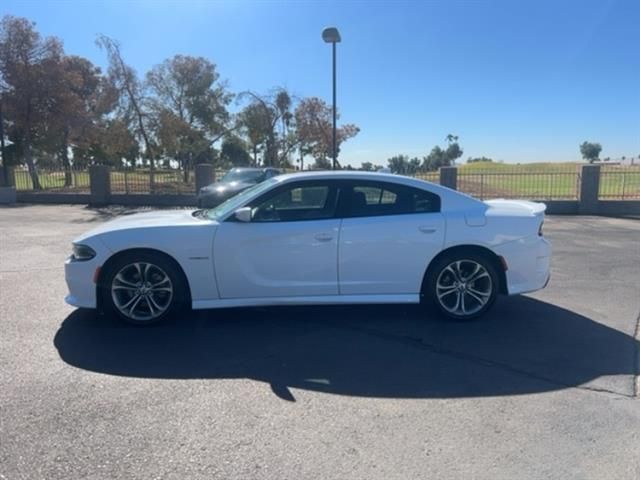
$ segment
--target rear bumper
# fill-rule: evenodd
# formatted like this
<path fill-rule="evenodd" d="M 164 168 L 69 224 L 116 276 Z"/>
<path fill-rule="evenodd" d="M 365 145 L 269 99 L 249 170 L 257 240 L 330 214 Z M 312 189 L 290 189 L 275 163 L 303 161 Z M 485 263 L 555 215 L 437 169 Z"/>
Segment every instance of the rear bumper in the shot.
<path fill-rule="evenodd" d="M 499 246 L 494 249 L 495 253 L 505 258 L 508 268 L 506 272 L 507 288 L 508 294 L 512 295 L 530 292 L 545 288 L 550 280 L 550 272 L 551 246 L 549 242 L 542 237 L 536 235 Z"/>

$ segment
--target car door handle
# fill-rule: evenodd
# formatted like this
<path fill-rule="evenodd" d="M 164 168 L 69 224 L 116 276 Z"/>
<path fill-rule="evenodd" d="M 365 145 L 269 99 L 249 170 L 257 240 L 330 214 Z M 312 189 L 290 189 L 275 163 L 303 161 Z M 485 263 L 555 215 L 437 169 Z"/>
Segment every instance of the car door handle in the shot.
<path fill-rule="evenodd" d="M 438 230 L 435 228 L 436 227 L 424 225 L 426 226 L 420 226 L 419 229 L 420 232 L 427 234 L 435 233 Z"/>
<path fill-rule="evenodd" d="M 332 234 L 328 233 L 319 233 L 315 235 L 315 239 L 322 242 L 326 242 L 332 240 L 333 236 Z"/>

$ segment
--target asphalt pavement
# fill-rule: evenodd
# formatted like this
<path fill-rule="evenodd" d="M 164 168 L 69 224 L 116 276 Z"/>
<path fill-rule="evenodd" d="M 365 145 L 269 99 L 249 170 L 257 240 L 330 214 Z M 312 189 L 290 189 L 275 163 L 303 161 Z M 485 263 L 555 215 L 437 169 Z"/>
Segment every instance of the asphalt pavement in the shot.
<path fill-rule="evenodd" d="M 640 406 L 638 321 L 640 316 L 640 221 L 594 217 L 552 216 L 545 221 L 545 234 L 553 243 L 552 277 L 547 289 L 531 295 L 500 298 L 492 312 L 478 322 L 456 323 L 433 318 L 414 306 L 370 306 L 236 309 L 195 312 L 170 324 L 140 329 L 64 304 L 63 263 L 75 235 L 129 209 L 94 210 L 78 206 L 18 206 L 0 208 L 0 479 L 492 479 L 640 479 Z"/>

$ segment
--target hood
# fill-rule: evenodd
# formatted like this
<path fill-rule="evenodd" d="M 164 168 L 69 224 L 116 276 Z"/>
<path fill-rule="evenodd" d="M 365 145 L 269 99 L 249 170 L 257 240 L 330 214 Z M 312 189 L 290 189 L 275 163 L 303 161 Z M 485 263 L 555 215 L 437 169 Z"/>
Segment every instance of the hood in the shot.
<path fill-rule="evenodd" d="M 519 216 L 537 216 L 542 215 L 546 209 L 546 205 L 544 203 L 534 202 L 523 200 L 517 200 L 496 199 L 483 202 L 490 207 L 486 212 L 486 215 Z"/>
<path fill-rule="evenodd" d="M 161 227 L 169 227 L 196 225 L 202 225 L 203 222 L 211 222 L 211 220 L 199 218 L 192 215 L 195 210 L 192 209 L 188 210 L 161 210 L 122 216 L 104 223 L 95 228 L 90 230 L 74 240 L 74 242 L 80 242 L 85 239 L 106 233 L 122 230 Z"/>

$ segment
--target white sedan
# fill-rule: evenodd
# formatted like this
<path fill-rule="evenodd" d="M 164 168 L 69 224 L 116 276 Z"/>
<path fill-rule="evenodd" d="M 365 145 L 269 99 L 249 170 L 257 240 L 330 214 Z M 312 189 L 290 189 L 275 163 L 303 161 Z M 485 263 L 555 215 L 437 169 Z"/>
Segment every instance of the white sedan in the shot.
<path fill-rule="evenodd" d="M 450 189 L 416 179 L 388 174 L 353 172 L 316 172 L 277 176 L 246 190 L 213 209 L 160 211 L 125 216 L 106 223 L 76 239 L 64 269 L 70 293 L 65 300 L 73 306 L 100 309 L 133 323 L 150 324 L 172 316 L 187 306 L 196 309 L 276 305 L 406 303 L 428 303 L 452 319 L 470 319 L 487 312 L 499 294 L 518 294 L 544 288 L 549 280 L 550 246 L 542 234 L 545 204 L 523 201 L 495 200 L 483 202 Z"/>

